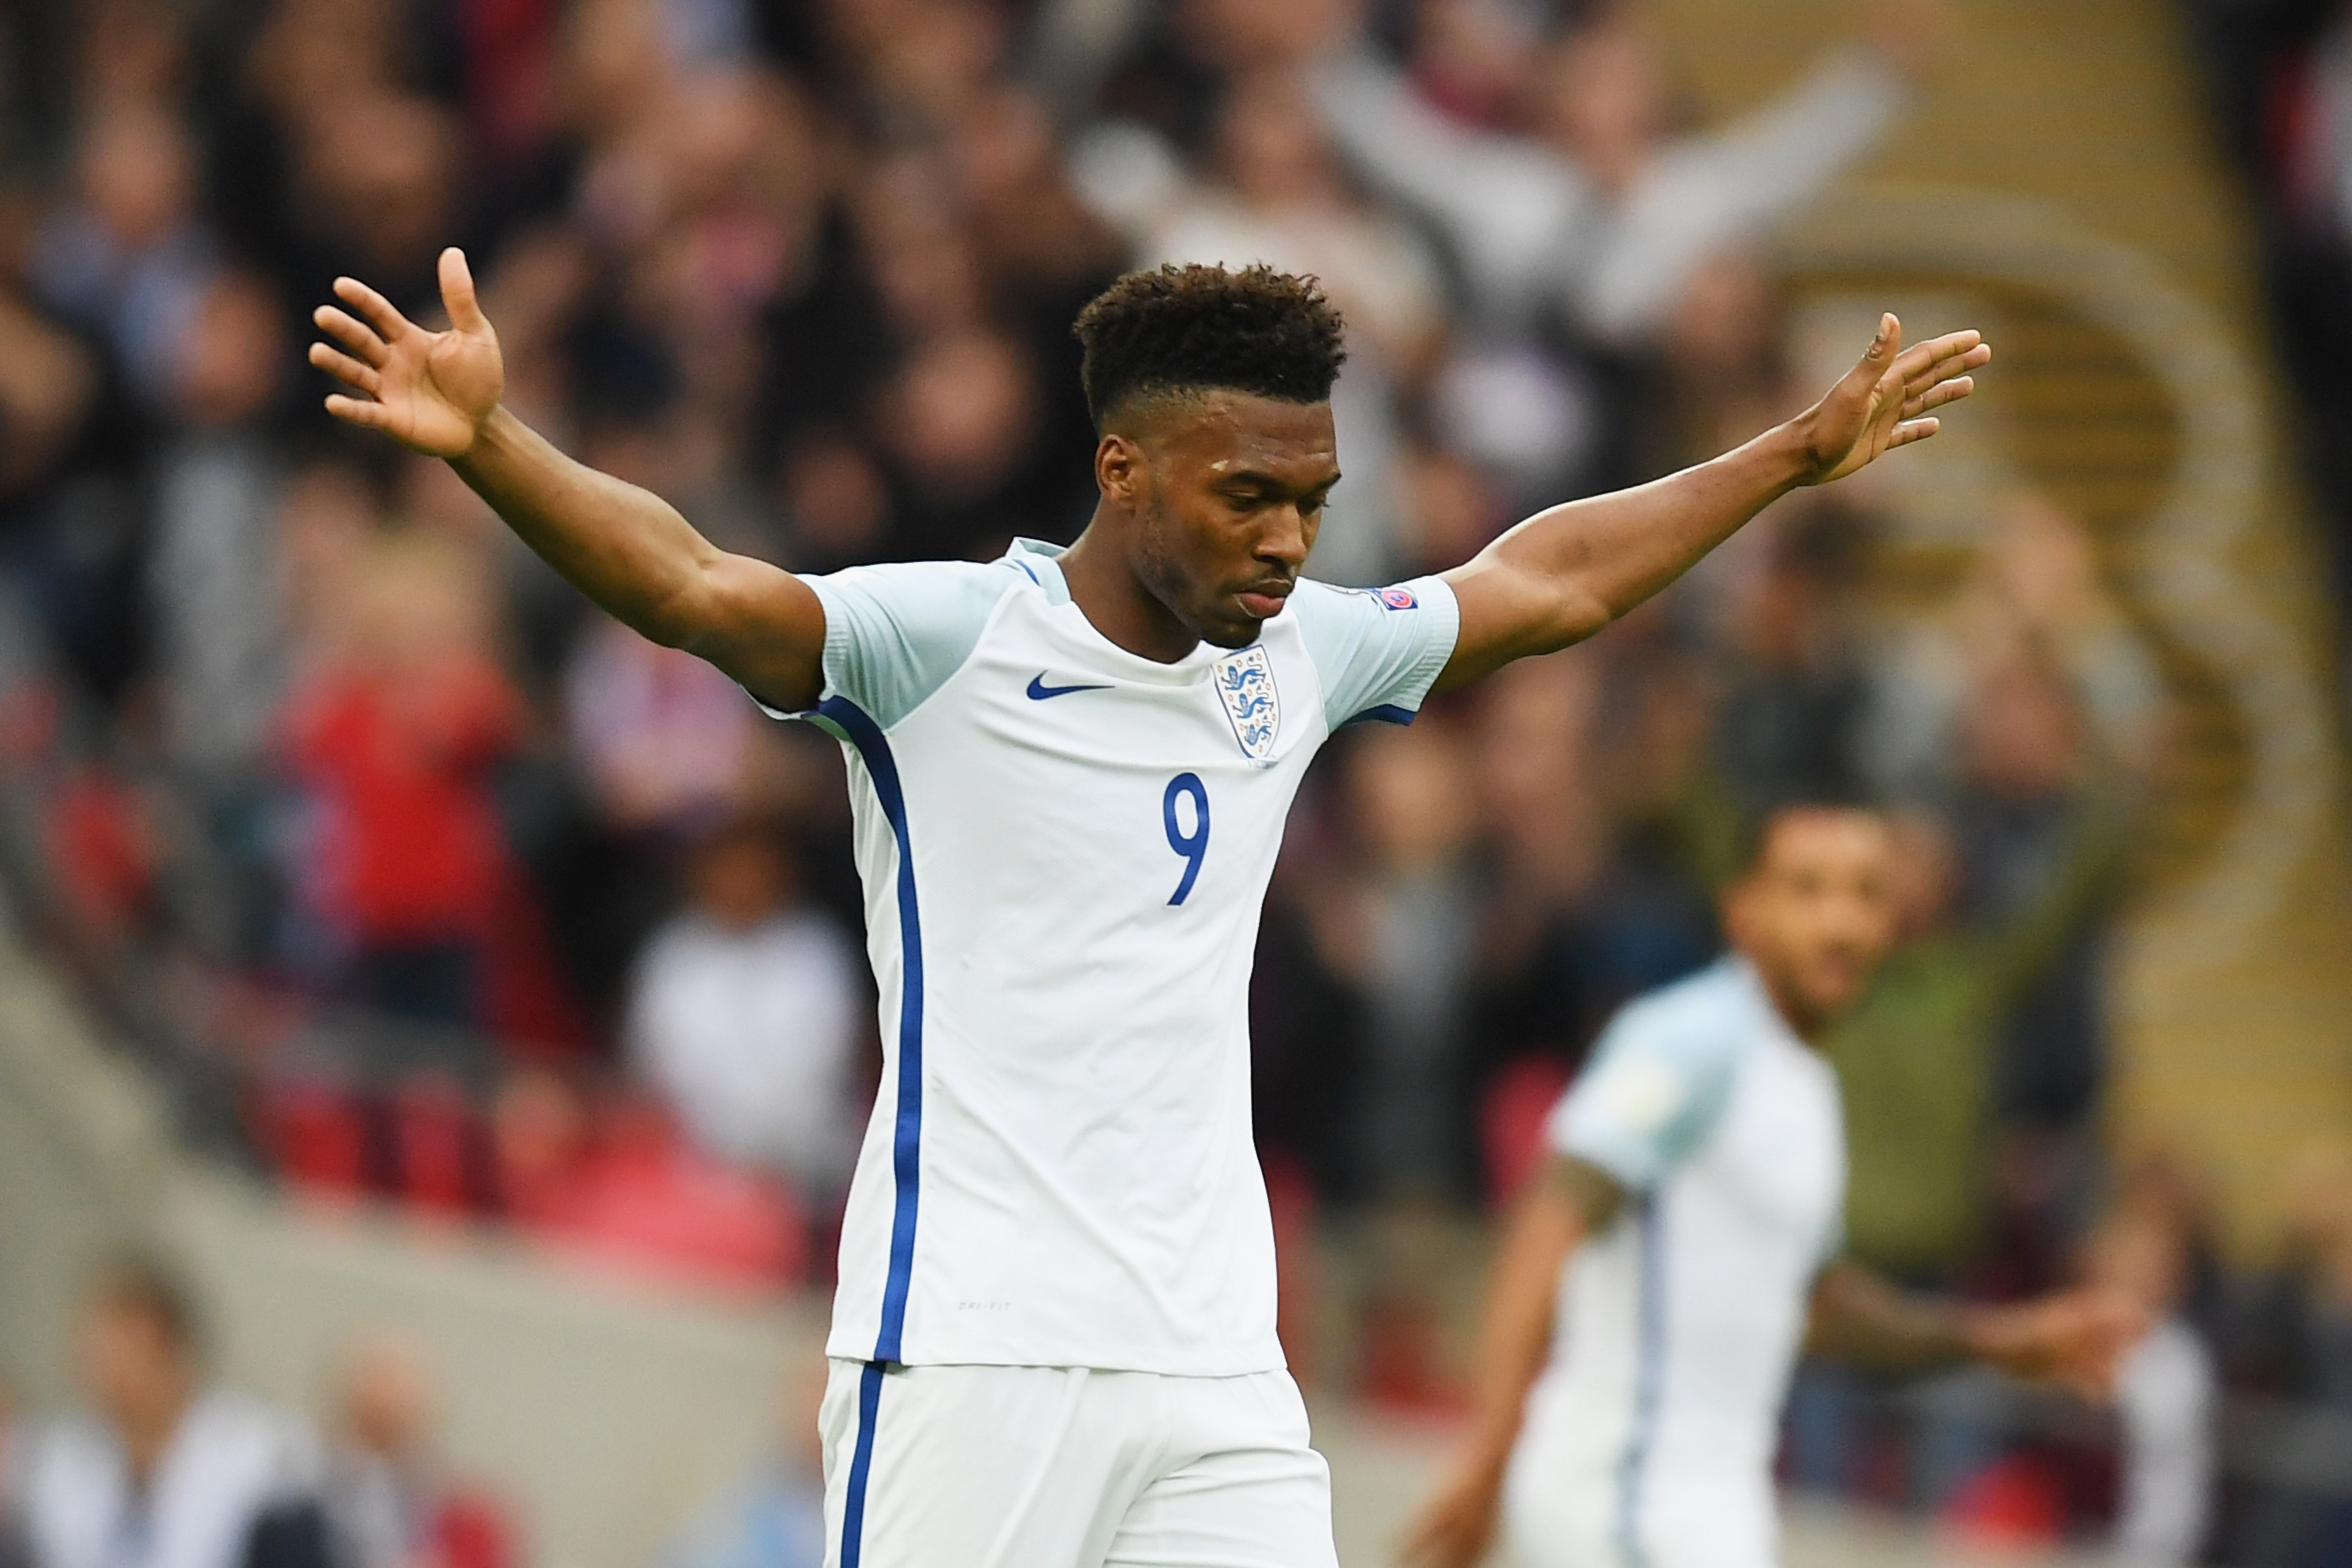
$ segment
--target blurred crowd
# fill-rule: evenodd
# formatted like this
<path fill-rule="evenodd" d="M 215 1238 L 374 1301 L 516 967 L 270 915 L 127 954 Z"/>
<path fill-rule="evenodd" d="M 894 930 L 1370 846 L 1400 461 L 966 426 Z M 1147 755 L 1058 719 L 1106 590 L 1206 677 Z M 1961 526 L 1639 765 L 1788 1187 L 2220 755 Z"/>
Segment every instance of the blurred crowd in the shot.
<path fill-rule="evenodd" d="M 2352 346 L 2352 6 L 2342 0 L 2180 0 L 2205 79 L 2221 146 L 2244 177 L 2271 312 L 2272 340 L 2294 392 L 2289 432 L 2312 479 L 2335 567 L 2339 605 L 2352 595 L 2352 402 L 2336 368 Z M 2347 664 L 2347 690 L 2352 693 L 2352 664 Z"/>
<path fill-rule="evenodd" d="M 438 247 L 465 245 L 504 349 L 509 404 L 571 452 L 668 498 L 717 542 L 810 572 L 875 560 L 995 554 L 1015 533 L 1068 541 L 1093 500 L 1071 317 L 1120 270 L 1165 259 L 1269 263 L 1318 275 L 1351 325 L 1336 404 L 1347 470 L 1310 571 L 1357 584 L 1454 565 L 1527 510 L 1702 458 L 1804 405 L 1768 235 L 1896 128 L 1943 25 L 1927 5 L 1887 5 L 1743 119 L 1695 117 L 1636 5 L 1566 0 L 64 0 L 0 14 L 0 857 L 18 912 L 171 1082 L 189 1127 L 320 1203 L 388 1197 L 419 1215 L 497 1218 L 568 1257 L 766 1289 L 817 1281 L 879 1062 L 839 763 L 830 742 L 771 721 L 714 670 L 607 622 L 519 546 L 448 469 L 334 426 L 301 357 L 309 310 L 348 272 L 431 323 Z M 2164 741 L 2163 685 L 2078 520 L 2025 489 L 1992 500 L 1967 561 L 1891 614 L 1868 503 L 1795 497 L 1595 645 L 1514 670 L 1403 730 L 1343 737 L 1303 795 L 1266 912 L 1255 1001 L 1261 1142 L 1285 1242 L 1285 1330 L 1303 1373 L 1402 1404 L 1442 1405 L 1477 1218 L 1528 1172 L 1541 1116 L 1615 1006 L 1717 953 L 1712 897 L 1746 816 L 1790 795 L 1871 797 L 1900 814 L 1905 946 L 1832 1046 L 1851 1108 L 1856 1252 L 1910 1279 L 2017 1296 L 2083 1268 L 2140 1271 L 2160 1299 L 2185 1292 L 2194 1226 L 2102 1165 L 2103 962 L 2137 791 Z M 2352 1277 L 2315 1238 L 2279 1392 L 2324 1392 Z M 1871 1447 L 1866 1405 L 1829 1384 L 1808 1405 L 1824 1476 Z"/>

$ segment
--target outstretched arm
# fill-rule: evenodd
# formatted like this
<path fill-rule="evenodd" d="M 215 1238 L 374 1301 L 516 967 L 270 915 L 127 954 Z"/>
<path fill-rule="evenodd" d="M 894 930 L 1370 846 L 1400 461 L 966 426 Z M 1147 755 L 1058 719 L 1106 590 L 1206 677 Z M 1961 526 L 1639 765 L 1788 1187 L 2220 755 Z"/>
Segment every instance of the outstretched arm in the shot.
<path fill-rule="evenodd" d="M 376 291 L 349 277 L 336 280 L 335 293 L 351 310 L 321 305 L 313 319 L 341 347 L 313 342 L 309 358 L 348 388 L 325 399 L 329 412 L 348 423 L 385 433 L 418 452 L 446 459 L 530 546 L 608 613 L 650 639 L 704 657 L 773 707 L 796 710 L 813 704 L 823 685 L 824 611 L 813 589 L 773 564 L 718 550 L 659 497 L 580 465 L 530 429 L 502 405 L 503 367 L 496 334 L 480 309 L 464 257 L 453 247 L 440 256 L 440 285 L 452 329 L 429 332 L 407 320 Z"/>
<path fill-rule="evenodd" d="M 1664 587 L 1773 500 L 1793 489 L 1843 479 L 1894 447 L 1933 436 L 1939 423 L 1929 412 L 1974 390 L 1970 373 L 1989 362 L 1991 350 L 1970 330 L 1902 349 L 1900 323 L 1888 313 L 1862 361 L 1814 407 L 1727 454 L 1651 483 L 1551 508 L 1523 521 L 1446 576 L 1460 604 L 1461 627 L 1454 653 L 1436 684 L 1441 690 L 1473 681 L 1517 658 L 1556 651 L 1582 640 Z"/>
<path fill-rule="evenodd" d="M 1415 1568 L 1465 1568 L 1481 1559 L 1496 1531 L 1505 1471 L 1521 1426 L 1527 1399 L 1549 1356 L 1559 1281 L 1567 1258 L 1582 1239 L 1607 1224 L 1623 1197 L 1614 1180 L 1582 1161 L 1558 1155 L 1548 1163 L 1516 1203 L 1491 1271 L 1475 1375 L 1470 1427 L 1442 1484 L 1423 1507 L 1407 1531 L 1403 1556 Z"/>
<path fill-rule="evenodd" d="M 2111 1392 L 2119 1358 L 2147 1331 L 2145 1316 L 2128 1299 L 2111 1289 L 2095 1287 L 2064 1291 L 2023 1302 L 1987 1306 L 1907 1294 L 1858 1264 L 1842 1259 L 1824 1271 L 1811 1293 L 1808 1348 L 1897 1372 L 1922 1371 L 1969 1360 L 1983 1361 L 2024 1378 L 2057 1384 L 2086 1397 L 2104 1398 Z"/>

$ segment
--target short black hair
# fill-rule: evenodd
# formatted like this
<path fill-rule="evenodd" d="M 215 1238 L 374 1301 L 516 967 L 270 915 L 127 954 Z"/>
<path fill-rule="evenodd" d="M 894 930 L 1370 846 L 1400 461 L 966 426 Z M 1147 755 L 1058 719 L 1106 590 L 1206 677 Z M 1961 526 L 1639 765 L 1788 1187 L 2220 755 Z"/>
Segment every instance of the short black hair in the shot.
<path fill-rule="evenodd" d="M 1886 805 L 1861 788 L 1817 787 L 1783 793 L 1774 797 L 1748 804 L 1738 811 L 1732 837 L 1731 880 L 1738 881 L 1757 870 L 1780 824 L 1795 816 L 1816 814 L 1855 814 L 1885 818 Z"/>
<path fill-rule="evenodd" d="M 1098 430 L 1125 402 L 1138 395 L 1225 389 L 1304 405 L 1327 402 L 1345 356 L 1342 319 L 1314 278 L 1283 273 L 1259 264 L 1233 272 L 1221 266 L 1171 265 L 1125 275 L 1088 303 L 1079 314 L 1074 330 L 1084 347 L 1082 379 L 1087 406 Z"/>

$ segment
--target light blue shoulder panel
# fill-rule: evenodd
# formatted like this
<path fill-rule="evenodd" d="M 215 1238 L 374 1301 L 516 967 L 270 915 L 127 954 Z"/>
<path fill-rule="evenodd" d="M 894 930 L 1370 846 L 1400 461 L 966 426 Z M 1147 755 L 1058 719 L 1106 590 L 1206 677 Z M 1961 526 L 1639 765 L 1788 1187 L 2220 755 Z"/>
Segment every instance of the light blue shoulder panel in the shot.
<path fill-rule="evenodd" d="M 826 697 L 845 697 L 869 716 L 878 730 L 888 731 L 940 688 L 969 658 L 1003 595 L 1034 580 L 1005 560 L 992 563 L 929 562 L 860 566 L 803 579 L 818 594 L 826 618 L 823 665 Z M 794 716 L 768 708 L 776 718 Z"/>
<path fill-rule="evenodd" d="M 1433 575 L 1377 590 L 1344 589 L 1311 580 L 1300 580 L 1285 613 L 1297 617 L 1300 633 L 1321 679 L 1328 730 L 1365 718 L 1409 724 L 1454 649 L 1459 629 L 1459 608 L 1450 586 Z"/>
<path fill-rule="evenodd" d="M 1633 1193 L 1653 1190 L 1703 1142 L 1728 1104 L 1740 1049 L 1759 1031 L 1754 984 L 1740 967 L 1727 961 L 1626 1005 L 1604 1030 L 1586 1068 L 1552 1113 L 1547 1132 L 1553 1149 L 1602 1169 Z"/>

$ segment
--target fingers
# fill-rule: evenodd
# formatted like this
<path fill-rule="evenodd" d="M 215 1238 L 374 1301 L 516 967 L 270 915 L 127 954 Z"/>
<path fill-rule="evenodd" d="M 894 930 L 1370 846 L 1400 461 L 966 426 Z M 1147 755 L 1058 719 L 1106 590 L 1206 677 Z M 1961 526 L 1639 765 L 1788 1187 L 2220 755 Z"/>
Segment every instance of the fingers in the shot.
<path fill-rule="evenodd" d="M 1891 312 L 1885 312 L 1882 316 L 1872 342 L 1864 355 L 1864 363 L 1883 366 L 1896 354 L 1901 343 L 1901 328 L 1898 319 Z"/>
<path fill-rule="evenodd" d="M 388 345 L 370 328 L 333 306 L 320 306 L 313 312 L 314 324 L 336 339 L 365 363 L 381 368 L 391 356 Z"/>
<path fill-rule="evenodd" d="M 1992 356 L 1990 345 L 1979 343 L 1962 352 L 1930 360 L 1916 369 L 1906 368 L 1903 372 L 1906 392 L 1916 394 L 1940 381 L 1972 373 L 1989 363 Z"/>
<path fill-rule="evenodd" d="M 313 342 L 308 353 L 309 363 L 332 374 L 355 390 L 373 396 L 381 391 L 381 377 L 375 368 L 321 342 Z"/>
<path fill-rule="evenodd" d="M 349 277 L 340 277 L 334 281 L 333 289 L 338 298 L 355 309 L 385 342 L 390 342 L 418 330 L 382 295 L 361 281 Z"/>
<path fill-rule="evenodd" d="M 1901 409 L 1901 416 L 1906 419 L 1912 419 L 1926 412 L 1969 395 L 1975 389 L 1972 378 L 1964 374 L 1931 386 L 1924 392 L 1906 398 Z"/>
<path fill-rule="evenodd" d="M 443 250 L 438 259 L 438 279 L 444 304 L 453 327 L 458 331 L 469 334 L 488 332 L 488 321 L 481 310 L 469 268 L 461 250 L 453 246 Z"/>
<path fill-rule="evenodd" d="M 1933 437 L 1940 429 L 1939 420 L 1931 416 L 1900 423 L 1895 426 L 1887 443 L 1886 449 L 1889 450 Z"/>
<path fill-rule="evenodd" d="M 334 417 L 363 428 L 382 429 L 386 427 L 388 416 L 383 404 L 337 394 L 329 395 L 325 400 L 326 410 Z"/>
<path fill-rule="evenodd" d="M 1957 372 L 1976 369 L 1990 361 L 1991 352 L 1979 332 L 1971 328 L 1917 343 L 1898 358 L 1895 367 L 1903 373 L 1906 384 L 1926 380 L 1938 380 Z"/>

